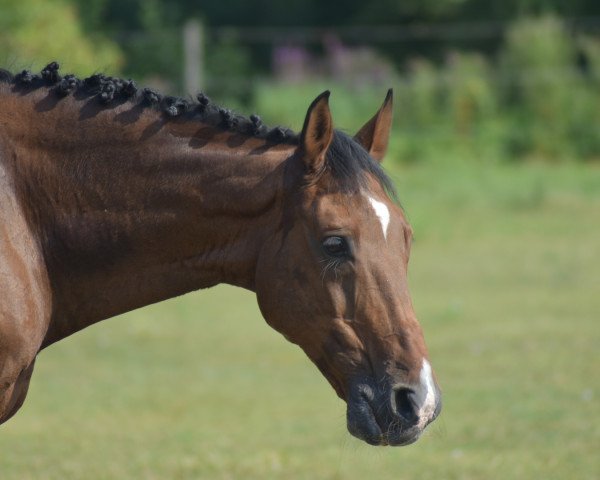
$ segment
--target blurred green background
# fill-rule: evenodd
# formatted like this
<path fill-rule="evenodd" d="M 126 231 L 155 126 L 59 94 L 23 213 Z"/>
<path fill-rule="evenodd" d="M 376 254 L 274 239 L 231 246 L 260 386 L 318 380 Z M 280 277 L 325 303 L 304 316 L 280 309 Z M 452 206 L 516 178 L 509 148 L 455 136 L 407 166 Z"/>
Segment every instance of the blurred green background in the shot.
<path fill-rule="evenodd" d="M 595 0 L 389 0 L 333 2 L 316 1 L 66 0 L 0 0 L 0 65 L 15 71 L 57 60 L 68 70 L 85 76 L 98 71 L 125 76 L 182 96 L 201 89 L 220 103 L 244 113 L 258 112 L 268 124 L 284 124 L 298 130 L 309 102 L 325 88 L 332 90 L 331 103 L 336 126 L 353 133 L 376 111 L 390 85 L 395 89 L 395 125 L 386 165 L 416 233 L 409 276 L 414 300 L 444 396 L 444 412 L 417 444 L 401 449 L 368 447 L 345 431 L 345 406 L 303 354 L 270 329 L 260 317 L 253 294 L 226 286 L 192 294 L 103 322 L 41 353 L 25 407 L 0 430 L 0 479 L 230 478 L 335 479 L 600 479 L 600 355 L 600 129 L 600 3 Z"/>

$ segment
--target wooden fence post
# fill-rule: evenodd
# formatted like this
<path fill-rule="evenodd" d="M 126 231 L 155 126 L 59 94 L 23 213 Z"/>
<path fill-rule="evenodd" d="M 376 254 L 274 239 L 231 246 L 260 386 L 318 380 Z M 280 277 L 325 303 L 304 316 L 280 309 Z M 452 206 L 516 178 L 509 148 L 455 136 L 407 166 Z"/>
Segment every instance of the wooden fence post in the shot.
<path fill-rule="evenodd" d="M 194 95 L 203 89 L 204 45 L 204 28 L 201 22 L 196 19 L 190 19 L 185 24 L 183 30 L 184 69 L 184 89 L 186 94 Z"/>

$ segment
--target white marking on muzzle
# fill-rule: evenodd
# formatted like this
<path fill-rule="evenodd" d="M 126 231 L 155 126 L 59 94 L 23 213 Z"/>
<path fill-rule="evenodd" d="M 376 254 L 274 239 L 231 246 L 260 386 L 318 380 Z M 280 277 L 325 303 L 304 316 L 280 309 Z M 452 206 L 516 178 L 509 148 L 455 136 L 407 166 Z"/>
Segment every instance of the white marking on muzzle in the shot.
<path fill-rule="evenodd" d="M 387 207 L 384 203 L 378 201 L 371 197 L 367 197 L 378 218 L 380 221 L 382 228 L 384 237 L 387 241 L 387 230 L 389 225 L 390 219 L 390 215 L 389 211 Z"/>
<path fill-rule="evenodd" d="M 421 430 L 425 427 L 434 414 L 436 406 L 436 394 L 433 380 L 431 367 L 429 363 L 426 359 L 423 359 L 423 363 L 420 375 L 420 381 L 427 391 L 424 402 L 418 412 L 419 422 L 417 427 Z"/>

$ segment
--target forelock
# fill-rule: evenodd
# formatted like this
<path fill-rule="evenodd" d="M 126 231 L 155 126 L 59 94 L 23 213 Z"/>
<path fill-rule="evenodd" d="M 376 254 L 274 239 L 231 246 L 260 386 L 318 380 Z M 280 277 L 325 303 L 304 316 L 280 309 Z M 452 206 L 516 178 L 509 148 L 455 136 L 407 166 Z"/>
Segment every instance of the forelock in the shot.
<path fill-rule="evenodd" d="M 397 196 L 393 183 L 379 163 L 375 161 L 363 147 L 351 137 L 339 130 L 335 130 L 333 138 L 326 155 L 326 167 L 331 176 L 337 181 L 342 190 L 356 192 L 362 189 L 369 190 L 369 177 L 375 178 L 392 199 L 396 200 Z"/>

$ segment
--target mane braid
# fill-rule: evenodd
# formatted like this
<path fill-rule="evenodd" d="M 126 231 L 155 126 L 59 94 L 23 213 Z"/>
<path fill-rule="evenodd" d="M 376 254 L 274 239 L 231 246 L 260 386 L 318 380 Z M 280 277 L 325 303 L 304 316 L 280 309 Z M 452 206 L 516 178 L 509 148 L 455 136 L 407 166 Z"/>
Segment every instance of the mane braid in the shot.
<path fill-rule="evenodd" d="M 31 90 L 48 87 L 57 97 L 62 98 L 75 93 L 80 97 L 96 97 L 100 106 L 106 107 L 127 102 L 137 103 L 147 108 L 153 108 L 161 112 L 168 118 L 183 117 L 199 121 L 224 130 L 267 140 L 268 142 L 285 143 L 295 145 L 299 143 L 299 135 L 288 128 L 282 127 L 268 128 L 257 115 L 252 115 L 248 118 L 225 108 L 217 106 L 203 93 L 198 94 L 195 101 L 173 96 L 165 96 L 149 88 L 139 89 L 133 80 L 128 80 L 97 73 L 81 80 L 71 73 L 62 77 L 59 73 L 59 63 L 51 62 L 38 75 L 26 69 L 14 75 L 6 70 L 0 68 L 0 83 L 9 83 L 20 89 Z"/>

